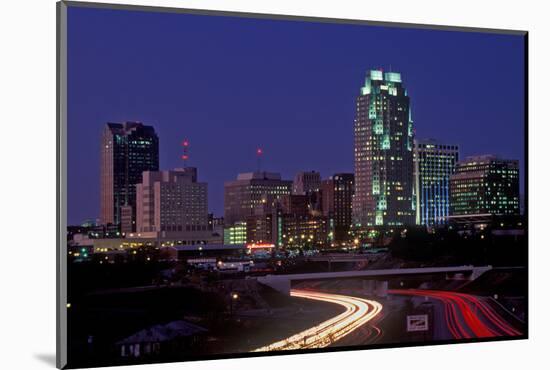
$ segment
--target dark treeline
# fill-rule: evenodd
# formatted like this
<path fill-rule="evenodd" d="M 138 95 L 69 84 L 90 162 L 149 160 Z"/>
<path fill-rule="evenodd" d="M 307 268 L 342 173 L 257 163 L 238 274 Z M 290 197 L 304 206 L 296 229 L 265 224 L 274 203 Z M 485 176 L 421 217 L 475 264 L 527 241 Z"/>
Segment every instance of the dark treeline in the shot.
<path fill-rule="evenodd" d="M 527 244 L 525 236 L 501 236 L 493 235 L 490 229 L 482 233 L 460 233 L 456 230 L 447 228 L 438 230 L 434 233 L 430 233 L 423 228 L 408 228 L 407 233 L 395 237 L 388 246 L 393 257 L 409 261 L 421 262 L 428 265 L 482 265 L 505 266 L 527 266 Z"/>

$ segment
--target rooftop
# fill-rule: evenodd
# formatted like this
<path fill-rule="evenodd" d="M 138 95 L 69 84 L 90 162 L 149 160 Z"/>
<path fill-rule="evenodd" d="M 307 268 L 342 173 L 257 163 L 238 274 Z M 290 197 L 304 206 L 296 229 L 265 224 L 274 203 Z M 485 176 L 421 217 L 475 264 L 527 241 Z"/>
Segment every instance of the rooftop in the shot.
<path fill-rule="evenodd" d="M 119 345 L 126 344 L 160 342 L 164 342 L 172 340 L 179 337 L 185 337 L 190 336 L 207 331 L 207 330 L 197 325 L 181 320 L 175 321 L 162 325 L 156 325 L 137 332 L 130 336 L 118 342 Z"/>
<path fill-rule="evenodd" d="M 264 171 L 260 172 L 254 172 L 242 173 L 237 176 L 237 180 L 254 180 L 258 179 L 273 180 L 281 180 L 281 176 L 279 173 L 267 172 Z"/>
<path fill-rule="evenodd" d="M 196 245 L 179 245 L 164 247 L 165 248 L 172 248 L 178 251 L 197 251 L 202 250 L 206 251 L 227 250 L 236 250 L 245 248 L 245 244 L 198 244 Z"/>
<path fill-rule="evenodd" d="M 518 163 L 518 161 L 517 160 L 505 159 L 493 154 L 485 154 L 483 155 L 469 156 L 459 162 L 458 164 L 485 164 L 489 163 L 493 161 L 508 162 L 514 162 Z"/>

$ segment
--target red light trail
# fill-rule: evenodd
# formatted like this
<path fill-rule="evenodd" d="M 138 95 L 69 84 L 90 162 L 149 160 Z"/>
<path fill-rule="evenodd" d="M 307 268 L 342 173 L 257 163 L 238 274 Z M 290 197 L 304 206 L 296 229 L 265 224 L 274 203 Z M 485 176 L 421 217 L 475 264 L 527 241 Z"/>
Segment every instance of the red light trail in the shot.
<path fill-rule="evenodd" d="M 523 334 L 512 326 L 493 309 L 489 304 L 479 297 L 462 293 L 454 292 L 430 290 L 412 289 L 407 290 L 401 289 L 389 290 L 389 293 L 399 295 L 406 295 L 431 298 L 439 301 L 443 303 L 446 323 L 449 330 L 455 339 L 474 338 L 481 338 L 505 336 L 517 336 Z"/>

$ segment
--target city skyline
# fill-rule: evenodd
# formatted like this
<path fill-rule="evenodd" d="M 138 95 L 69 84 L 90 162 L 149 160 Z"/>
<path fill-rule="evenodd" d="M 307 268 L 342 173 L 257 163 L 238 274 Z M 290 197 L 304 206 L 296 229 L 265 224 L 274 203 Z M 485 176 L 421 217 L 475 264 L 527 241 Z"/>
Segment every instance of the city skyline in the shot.
<path fill-rule="evenodd" d="M 67 216 L 60 215 L 66 234 L 59 242 L 58 314 L 64 315 L 59 343 L 70 367 L 108 366 L 253 356 L 257 353 L 312 352 L 528 338 L 529 218 L 524 206 L 527 180 L 525 67 L 527 40 L 525 32 L 451 28 L 431 29 L 427 26 L 334 21 L 233 13 L 184 14 L 147 8 L 99 9 L 62 3 L 60 29 L 67 27 L 67 39 L 61 38 L 61 55 L 67 49 L 67 91 L 58 101 L 62 120 L 57 132 L 68 163 L 57 172 L 62 193 L 60 208 L 67 202 Z"/>
<path fill-rule="evenodd" d="M 220 216 L 223 212 L 223 183 L 232 179 L 239 173 L 256 170 L 256 147 L 263 147 L 262 170 L 281 173 L 284 179 L 292 179 L 298 171 L 319 171 L 324 179 L 338 172 L 353 172 L 353 127 L 354 101 L 367 71 L 381 65 L 399 71 L 405 76 L 412 103 L 412 112 L 417 138 L 430 138 L 459 144 L 462 158 L 478 154 L 498 154 L 506 159 L 520 159 L 521 194 L 524 186 L 523 109 L 523 81 L 520 73 L 503 73 L 524 68 L 518 48 L 524 47 L 519 36 L 461 34 L 445 31 L 428 31 L 345 25 L 341 31 L 328 24 L 312 24 L 305 22 L 254 20 L 239 20 L 239 24 L 228 18 L 192 16 L 180 16 L 172 20 L 169 16 L 166 24 L 184 33 L 187 26 L 197 27 L 199 23 L 218 39 L 205 52 L 217 55 L 222 47 L 220 39 L 226 32 L 238 40 L 251 27 L 265 35 L 267 45 L 276 41 L 277 50 L 255 43 L 259 56 L 243 50 L 241 62 L 247 67 L 248 76 L 232 52 L 229 63 L 220 73 L 213 65 L 199 66 L 188 60 L 194 72 L 207 79 L 207 90 L 183 70 L 178 70 L 168 56 L 182 61 L 183 51 L 177 50 L 169 43 L 159 46 L 157 56 L 133 63 L 129 71 L 121 70 L 122 63 L 106 69 L 98 56 L 109 50 L 118 55 L 135 53 L 140 49 L 133 38 L 125 45 L 128 35 L 121 27 L 107 21 L 106 26 L 111 33 L 116 27 L 115 37 L 104 45 L 94 44 L 84 51 L 69 40 L 69 62 L 78 60 L 77 68 L 68 70 L 76 76 L 69 80 L 74 92 L 74 103 L 69 110 L 69 178 L 69 223 L 80 223 L 83 219 L 99 217 L 99 190 L 99 136 L 104 123 L 136 120 L 155 127 L 160 141 L 160 170 L 169 170 L 181 166 L 181 140 L 190 139 L 190 166 L 198 167 L 203 181 L 209 184 L 209 210 Z M 438 58 L 449 74 L 438 73 L 435 62 L 427 75 L 421 62 L 397 64 L 395 51 L 382 59 L 377 51 L 365 52 L 361 58 L 328 57 L 323 46 L 309 39 L 310 27 L 318 33 L 338 33 L 339 37 L 331 36 L 327 42 L 349 35 L 350 44 L 340 46 L 348 51 L 354 40 L 374 37 L 390 43 L 402 35 L 414 33 L 415 46 L 426 49 L 418 39 L 439 50 Z M 169 63 L 167 71 L 154 75 L 166 84 L 167 73 L 177 71 L 183 74 L 175 79 L 189 84 L 170 84 L 159 94 L 156 83 L 146 73 L 137 75 L 139 68 L 152 68 L 156 64 Z M 437 42 L 443 32 L 477 55 L 449 65 L 447 59 L 459 56 L 448 46 Z M 100 13 L 108 19 L 112 11 L 96 10 L 80 14 L 78 9 L 71 9 L 78 26 L 74 26 L 79 38 L 86 37 L 86 25 Z M 121 15 L 144 26 L 139 32 L 153 32 L 160 18 L 153 13 L 139 14 L 128 12 Z M 299 48 L 305 45 L 315 58 L 300 59 L 294 67 L 280 68 L 280 53 L 303 55 Z M 288 40 L 276 31 L 278 22 L 283 22 L 299 35 L 296 40 Z M 120 90 L 100 91 L 103 73 L 119 82 Z M 137 87 L 136 79 L 162 96 L 156 97 Z M 293 95 L 287 92 L 290 77 L 297 79 L 292 87 Z M 209 94 L 217 84 L 210 79 L 220 80 L 219 90 Z M 91 49 L 98 53 L 89 60 L 81 60 L 89 55 Z M 83 76 L 81 68 L 92 68 L 90 73 Z M 312 71 L 307 70 L 305 63 L 313 62 Z M 260 67 L 251 60 L 266 62 Z M 488 132 L 495 138 L 487 143 Z M 500 58 L 507 59 L 504 63 L 495 63 Z M 385 45 L 379 39 L 374 45 Z M 262 72 L 265 82 L 258 79 Z M 422 56 L 420 49 L 415 55 Z"/>

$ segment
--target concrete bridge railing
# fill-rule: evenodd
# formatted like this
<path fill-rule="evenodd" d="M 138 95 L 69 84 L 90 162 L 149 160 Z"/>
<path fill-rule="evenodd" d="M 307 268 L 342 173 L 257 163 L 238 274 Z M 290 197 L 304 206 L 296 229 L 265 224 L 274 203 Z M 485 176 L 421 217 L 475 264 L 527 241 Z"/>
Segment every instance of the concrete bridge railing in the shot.
<path fill-rule="evenodd" d="M 258 277 L 257 281 L 282 293 L 289 295 L 292 281 L 313 280 L 337 279 L 369 277 L 382 282 L 385 278 L 407 276 L 437 274 L 463 274 L 468 276 L 469 280 L 475 280 L 484 273 L 492 269 L 491 265 L 478 267 L 470 266 L 456 266 L 454 267 L 440 267 L 418 268 L 391 269 L 377 270 L 346 271 L 300 274 L 274 275 L 269 275 Z M 375 289 L 377 295 L 384 294 L 380 286 Z M 386 290 L 387 292 L 387 281 L 385 281 Z"/>

